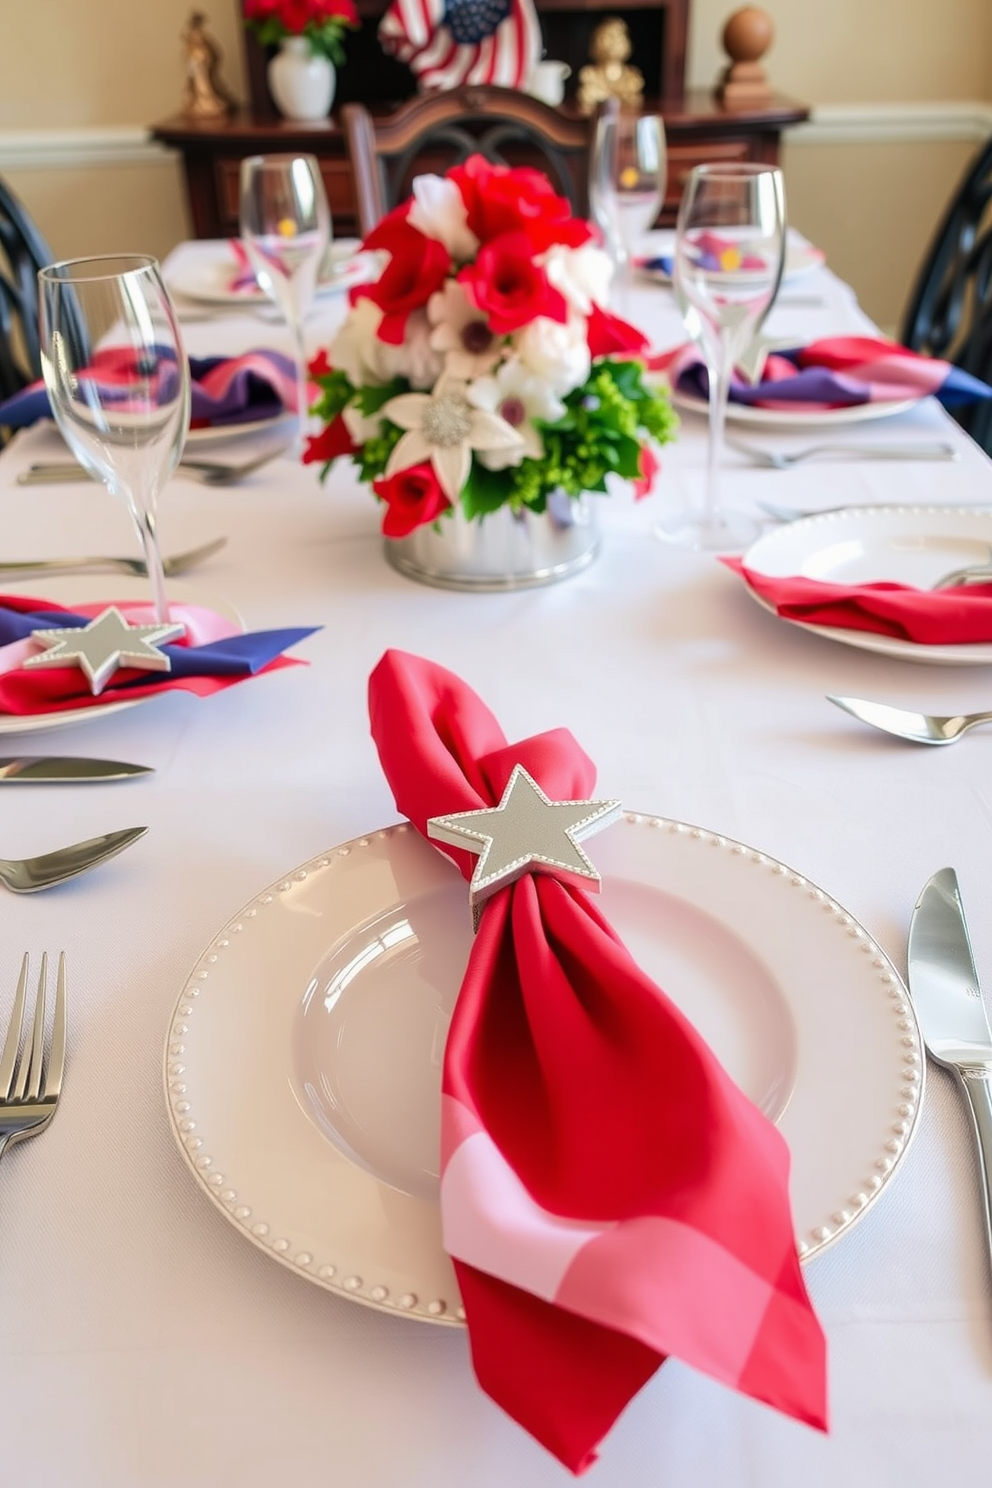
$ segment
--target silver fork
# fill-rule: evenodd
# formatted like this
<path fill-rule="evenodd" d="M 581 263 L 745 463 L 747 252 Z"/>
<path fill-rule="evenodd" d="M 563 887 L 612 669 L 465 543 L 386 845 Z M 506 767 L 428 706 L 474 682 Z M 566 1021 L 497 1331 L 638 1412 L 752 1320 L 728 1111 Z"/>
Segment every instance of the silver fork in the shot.
<path fill-rule="evenodd" d="M 725 437 L 726 445 L 763 467 L 786 470 L 807 460 L 825 456 L 832 456 L 868 460 L 907 460 L 952 461 L 959 457 L 953 445 L 944 443 L 906 445 L 856 444 L 833 443 L 816 445 L 793 451 L 780 451 L 758 446 L 732 437 Z M 766 510 L 773 504 L 767 503 Z"/>
<path fill-rule="evenodd" d="M 65 1058 L 66 1032 L 66 969 L 64 952 L 59 955 L 55 1003 L 50 1046 L 45 1060 L 45 1039 L 48 957 L 43 953 L 33 1016 L 21 1049 L 29 965 L 29 956 L 24 954 L 9 1025 L 0 1060 L 0 1157 L 8 1146 L 39 1133 L 49 1124 L 55 1113 L 61 1090 Z"/>
<path fill-rule="evenodd" d="M 90 556 L 73 558 L 69 557 L 40 560 L 11 561 L 0 563 L 0 580 L 39 577 L 46 575 L 112 572 L 141 577 L 148 575 L 144 558 L 124 556 L 116 557 Z M 220 537 L 199 547 L 163 558 L 163 569 L 166 577 L 179 576 L 220 551 L 227 543 L 227 537 Z"/>
<path fill-rule="evenodd" d="M 277 458 L 291 448 L 293 440 L 269 449 L 247 461 L 235 463 L 183 457 L 176 469 L 177 475 L 186 475 L 209 485 L 220 486 L 235 484 Z M 84 481 L 96 479 L 90 473 L 74 462 L 59 461 L 33 464 L 17 476 L 16 484 L 29 485 Z"/>

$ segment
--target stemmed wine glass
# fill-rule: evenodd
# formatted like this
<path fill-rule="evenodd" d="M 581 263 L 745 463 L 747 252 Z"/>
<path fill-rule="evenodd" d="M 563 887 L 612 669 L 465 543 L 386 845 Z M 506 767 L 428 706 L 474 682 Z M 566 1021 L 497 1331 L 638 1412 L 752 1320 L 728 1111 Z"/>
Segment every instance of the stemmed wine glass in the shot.
<path fill-rule="evenodd" d="M 57 425 L 79 464 L 123 500 L 138 530 L 151 586 L 156 621 L 168 622 L 169 613 L 156 528 L 157 493 L 177 466 L 189 427 L 190 407 L 189 367 L 175 313 L 156 260 L 143 254 L 66 260 L 39 270 L 41 359 L 44 379 Z"/>
<path fill-rule="evenodd" d="M 743 353 L 774 301 L 782 275 L 786 233 L 784 187 L 780 170 L 757 164 L 733 163 L 698 166 L 692 171 L 682 198 L 676 230 L 674 287 L 686 327 L 702 351 L 708 373 L 710 434 L 705 499 L 701 510 L 687 507 L 670 512 L 657 527 L 659 537 L 698 549 L 728 551 L 745 549 L 759 532 L 759 524 L 743 513 L 720 508 L 719 474 L 730 379 L 737 359 Z"/>
<path fill-rule="evenodd" d="M 597 119 L 593 143 L 590 183 L 590 203 L 593 214 L 604 233 L 607 248 L 617 268 L 619 284 L 624 288 L 630 285 L 634 257 L 645 235 L 654 223 L 663 204 L 667 173 L 666 140 L 662 117 L 655 115 L 625 112 L 615 107 L 603 109 Z"/>
<path fill-rule="evenodd" d="M 279 306 L 294 337 L 300 441 L 306 431 L 309 402 L 304 322 L 315 296 L 319 270 L 328 248 L 331 234 L 330 214 L 319 165 L 314 155 L 259 155 L 242 160 L 240 182 L 240 228 L 242 240 L 261 288 Z"/>

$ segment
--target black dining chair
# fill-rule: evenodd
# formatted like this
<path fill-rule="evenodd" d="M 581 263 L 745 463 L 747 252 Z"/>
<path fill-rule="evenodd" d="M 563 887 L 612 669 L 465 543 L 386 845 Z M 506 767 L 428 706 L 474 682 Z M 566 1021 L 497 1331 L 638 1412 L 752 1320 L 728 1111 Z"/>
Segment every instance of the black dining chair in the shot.
<path fill-rule="evenodd" d="M 985 382 L 992 382 L 992 138 L 972 160 L 934 236 L 911 295 L 900 332 L 900 343 L 914 350 L 947 360 Z M 992 402 L 983 401 L 949 409 L 957 421 L 988 453 L 992 455 Z"/>
<path fill-rule="evenodd" d="M 22 204 L 4 180 L 0 177 L 0 401 L 11 396 L 41 375 L 38 322 L 37 270 L 53 262 L 54 255 Z"/>
<path fill-rule="evenodd" d="M 388 116 L 374 116 L 360 103 L 350 103 L 341 108 L 357 203 L 360 229 L 364 237 L 386 213 L 409 194 L 413 177 L 425 171 L 441 173 L 477 152 L 495 164 L 533 166 L 545 172 L 558 192 L 568 199 L 575 215 L 587 216 L 591 120 L 562 114 L 540 101 L 513 89 L 478 85 L 418 96 Z"/>

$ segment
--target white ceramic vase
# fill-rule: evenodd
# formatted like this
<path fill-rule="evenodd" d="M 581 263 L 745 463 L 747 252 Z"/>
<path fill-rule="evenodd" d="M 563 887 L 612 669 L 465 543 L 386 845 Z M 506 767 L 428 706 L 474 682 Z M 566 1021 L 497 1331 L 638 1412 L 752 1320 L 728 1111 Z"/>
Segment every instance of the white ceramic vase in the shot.
<path fill-rule="evenodd" d="M 333 101 L 336 81 L 335 65 L 325 56 L 313 54 L 305 37 L 296 36 L 283 39 L 278 53 L 268 62 L 267 79 L 270 93 L 281 114 L 288 119 L 304 121 L 318 120 L 327 117 Z"/>

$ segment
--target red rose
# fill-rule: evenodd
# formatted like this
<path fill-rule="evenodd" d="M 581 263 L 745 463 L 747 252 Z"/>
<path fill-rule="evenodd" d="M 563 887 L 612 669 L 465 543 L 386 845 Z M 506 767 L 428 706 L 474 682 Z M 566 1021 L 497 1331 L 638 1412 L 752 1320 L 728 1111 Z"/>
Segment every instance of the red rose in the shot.
<path fill-rule="evenodd" d="M 317 381 L 320 377 L 329 375 L 334 370 L 330 363 L 325 349 L 321 348 L 308 364 L 308 372 L 311 381 Z"/>
<path fill-rule="evenodd" d="M 528 168 L 513 169 L 492 164 L 479 155 L 473 155 L 462 165 L 453 167 L 448 173 L 448 178 L 455 181 L 466 205 L 468 225 L 483 244 L 504 233 L 526 230 L 533 226 L 555 223 L 561 224 L 571 219 L 571 208 L 567 199 L 556 194 L 548 178 L 539 171 Z M 553 237 L 550 241 L 564 241 Z"/>
<path fill-rule="evenodd" d="M 643 445 L 640 450 L 638 462 L 640 475 L 632 483 L 634 498 L 639 501 L 649 495 L 655 477 L 661 469 L 661 465 L 650 445 Z"/>
<path fill-rule="evenodd" d="M 452 504 L 442 491 L 431 465 L 425 463 L 396 472 L 392 477 L 379 479 L 372 483 L 373 490 L 387 505 L 382 524 L 382 531 L 385 536 L 395 538 L 404 537 L 420 526 L 433 521 Z"/>
<path fill-rule="evenodd" d="M 474 264 L 465 267 L 458 275 L 459 282 L 464 285 L 471 300 L 487 317 L 490 330 L 498 335 L 509 334 L 541 316 L 563 323 L 567 320 L 567 305 L 563 295 L 551 286 L 543 269 L 535 263 L 531 244 L 525 233 L 517 232 L 502 235 L 481 247 Z"/>
<path fill-rule="evenodd" d="M 428 237 L 405 220 L 412 204 L 406 203 L 386 216 L 365 239 L 364 248 L 390 253 L 389 264 L 376 282 L 356 287 L 351 293 L 352 304 L 362 297 L 370 299 L 384 311 L 377 333 L 379 339 L 388 344 L 402 345 L 408 316 L 413 310 L 425 306 L 430 296 L 442 287 L 451 266 L 450 254 L 441 242 Z"/>
<path fill-rule="evenodd" d="M 587 322 L 587 340 L 591 356 L 595 358 L 617 354 L 638 354 L 647 348 L 647 339 L 638 329 L 594 304 Z"/>
<path fill-rule="evenodd" d="M 302 463 L 317 463 L 326 464 L 341 456 L 352 456 L 359 451 L 352 441 L 343 417 L 339 414 L 316 436 L 308 436 L 305 450 L 302 456 Z"/>

